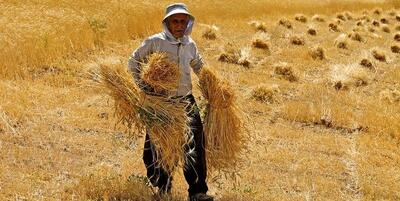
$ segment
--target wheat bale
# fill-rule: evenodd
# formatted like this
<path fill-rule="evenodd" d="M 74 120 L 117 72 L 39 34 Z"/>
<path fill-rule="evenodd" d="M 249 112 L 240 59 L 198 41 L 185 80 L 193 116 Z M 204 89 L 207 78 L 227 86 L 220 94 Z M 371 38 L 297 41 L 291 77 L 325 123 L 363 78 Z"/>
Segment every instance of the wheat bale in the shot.
<path fill-rule="evenodd" d="M 340 30 L 337 24 L 331 23 L 328 25 L 330 31 L 335 32 L 340 32 Z"/>
<path fill-rule="evenodd" d="M 389 11 L 388 14 L 388 15 L 393 17 L 397 15 L 397 14 L 396 10 L 393 9 Z"/>
<path fill-rule="evenodd" d="M 346 49 L 348 49 L 348 43 L 347 38 L 345 34 L 341 34 L 335 39 L 334 44 L 337 48 Z"/>
<path fill-rule="evenodd" d="M 206 67 L 201 70 L 199 78 L 200 88 L 203 96 L 207 101 L 206 113 L 204 121 L 204 129 L 206 137 L 206 149 L 207 163 L 212 170 L 230 169 L 236 167 L 236 166 L 240 160 L 240 156 L 245 147 L 245 133 L 246 129 L 243 120 L 243 115 L 236 103 L 236 97 L 233 90 L 226 81 L 220 79 L 215 72 Z"/>
<path fill-rule="evenodd" d="M 153 53 L 148 57 L 148 62 L 143 65 L 143 80 L 153 88 L 156 93 L 161 94 L 168 94 L 177 89 L 178 87 L 180 75 L 178 66 L 174 63 L 169 61 L 167 53 Z"/>
<path fill-rule="evenodd" d="M 241 65 L 245 67 L 250 67 L 251 63 L 250 56 L 251 58 L 251 51 L 249 47 L 239 48 L 238 46 L 231 43 L 228 43 L 228 44 L 224 46 L 224 50 L 223 51 L 220 55 L 218 59 L 219 61 L 224 62 L 236 64 Z"/>
<path fill-rule="evenodd" d="M 343 14 L 345 15 L 347 20 L 353 20 L 354 19 L 352 13 L 348 11 L 347 11 Z"/>
<path fill-rule="evenodd" d="M 364 42 L 364 38 L 357 32 L 355 32 L 353 31 L 352 33 L 348 34 L 348 37 L 355 41 L 362 42 Z"/>
<path fill-rule="evenodd" d="M 387 25 L 383 25 L 381 28 L 383 32 L 390 33 L 391 32 L 389 26 Z"/>
<path fill-rule="evenodd" d="M 281 62 L 274 65 L 274 74 L 278 76 L 279 78 L 284 79 L 290 82 L 294 82 L 298 81 L 298 77 L 297 77 L 292 69 L 292 67 L 288 65 L 288 64 L 284 62 Z"/>
<path fill-rule="evenodd" d="M 267 26 L 264 22 L 256 21 L 250 21 L 249 23 L 255 30 L 263 32 L 267 32 Z"/>
<path fill-rule="evenodd" d="M 377 27 L 381 26 L 380 25 L 380 23 L 378 21 L 374 20 L 372 21 L 372 25 L 376 26 Z"/>
<path fill-rule="evenodd" d="M 381 62 L 386 62 L 386 57 L 385 52 L 379 49 L 376 48 L 372 50 L 371 53 L 373 57 L 377 60 Z"/>
<path fill-rule="evenodd" d="M 399 21 L 400 21 L 400 15 L 396 15 L 396 20 Z"/>
<path fill-rule="evenodd" d="M 307 21 L 306 15 L 305 17 L 303 14 L 296 14 L 294 19 L 297 21 L 304 23 L 308 22 Z"/>
<path fill-rule="evenodd" d="M 219 28 L 217 26 L 213 25 L 205 25 L 204 24 L 205 28 L 202 34 L 202 37 L 206 39 L 213 40 L 217 39 L 218 35 L 218 32 Z"/>
<path fill-rule="evenodd" d="M 399 41 L 400 43 L 400 33 L 396 33 L 393 38 L 395 41 Z"/>
<path fill-rule="evenodd" d="M 325 22 L 325 20 L 322 16 L 315 14 L 317 15 L 315 15 L 310 19 L 313 21 L 321 22 Z"/>
<path fill-rule="evenodd" d="M 290 43 L 294 45 L 298 45 L 301 46 L 305 45 L 305 39 L 302 37 L 298 35 L 294 35 L 290 37 Z"/>
<path fill-rule="evenodd" d="M 293 27 L 292 28 L 292 23 L 287 18 L 283 18 L 278 21 L 278 25 L 282 26 L 288 29 L 292 29 Z"/>
<path fill-rule="evenodd" d="M 277 85 L 267 86 L 269 85 L 259 85 L 253 89 L 251 93 L 251 98 L 258 101 L 265 103 L 273 103 L 277 101 L 276 94 L 280 91 Z"/>
<path fill-rule="evenodd" d="M 269 50 L 269 45 L 270 37 L 267 33 L 261 32 L 259 32 L 253 36 L 252 46 L 256 48 L 262 49 Z"/>
<path fill-rule="evenodd" d="M 318 33 L 317 32 L 314 28 L 309 28 L 307 31 L 308 34 L 314 36 Z"/>
<path fill-rule="evenodd" d="M 362 59 L 360 62 L 360 65 L 365 68 L 372 70 L 375 68 L 370 60 L 366 59 Z"/>
<path fill-rule="evenodd" d="M 375 15 L 381 15 L 382 13 L 382 9 L 380 8 L 375 8 L 373 12 Z"/>
<path fill-rule="evenodd" d="M 368 31 L 373 33 L 377 31 L 372 27 L 370 27 L 369 26 Z"/>
<path fill-rule="evenodd" d="M 358 26 L 364 26 L 364 21 L 360 20 L 361 21 L 357 21 L 356 24 Z"/>
<path fill-rule="evenodd" d="M 168 171 L 172 171 L 176 165 L 183 164 L 184 159 L 183 146 L 189 142 L 186 133 L 190 131 L 189 124 L 190 120 L 185 113 L 185 109 L 189 103 L 182 101 L 178 101 L 174 102 L 165 97 L 157 96 L 149 96 L 140 90 L 137 85 L 133 82 L 132 77 L 126 70 L 111 68 L 102 64 L 99 75 L 102 86 L 107 90 L 110 96 L 114 99 L 115 109 L 115 113 L 120 122 L 126 125 L 130 128 L 138 131 L 143 134 L 148 129 L 150 138 L 154 144 L 156 152 L 161 156 L 157 163 Z"/>
<path fill-rule="evenodd" d="M 369 76 L 368 71 L 367 73 L 366 69 L 360 68 L 357 65 L 353 64 L 334 64 L 333 66 L 332 64 L 331 75 L 331 80 L 333 87 L 337 90 L 346 90 L 353 86 L 357 87 L 364 86 L 368 84 Z"/>
<path fill-rule="evenodd" d="M 336 15 L 336 18 L 342 20 L 342 21 L 346 21 L 346 16 L 345 18 L 344 14 L 340 13 Z"/>
<path fill-rule="evenodd" d="M 309 52 L 309 53 L 314 60 L 321 60 L 325 59 L 325 51 L 322 47 L 316 46 L 317 47 L 312 47 Z"/>
<path fill-rule="evenodd" d="M 389 20 L 386 18 L 381 18 L 380 21 L 382 24 L 389 24 Z"/>
<path fill-rule="evenodd" d="M 397 45 L 393 45 L 391 46 L 391 50 L 394 54 L 395 53 L 399 54 L 400 52 L 400 47 Z"/>

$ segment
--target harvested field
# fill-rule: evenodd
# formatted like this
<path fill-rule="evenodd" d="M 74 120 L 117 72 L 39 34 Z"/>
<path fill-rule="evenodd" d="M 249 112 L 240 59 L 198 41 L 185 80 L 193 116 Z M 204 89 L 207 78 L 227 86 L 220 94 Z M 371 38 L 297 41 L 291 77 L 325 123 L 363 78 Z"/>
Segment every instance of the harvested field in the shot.
<path fill-rule="evenodd" d="M 400 200 L 400 83 L 399 2 L 394 0 L 284 1 L 190 1 L 184 1 L 196 19 L 191 35 L 207 65 L 219 76 L 224 78 L 236 95 L 236 103 L 242 110 L 249 134 L 244 151 L 234 157 L 245 159 L 231 172 L 211 171 L 208 176 L 209 194 L 222 201 L 309 200 Z M 100 66 L 125 69 L 130 55 L 149 36 L 159 32 L 165 7 L 170 1 L 130 1 L 126 0 L 116 1 L 29 0 L 25 1 L 2 1 L 0 8 L 0 137 L 0 200 L 154 200 L 157 189 L 149 186 L 142 158 L 144 139 L 140 129 L 133 129 L 122 123 L 114 111 L 115 100 L 103 89 L 98 87 Z M 161 196 L 160 200 L 187 201 L 187 185 L 181 167 L 175 168 L 171 198 Z M 201 111 L 207 106 L 201 91 L 195 87 L 193 92 Z M 192 71 L 194 87 L 198 84 L 198 77 Z"/>

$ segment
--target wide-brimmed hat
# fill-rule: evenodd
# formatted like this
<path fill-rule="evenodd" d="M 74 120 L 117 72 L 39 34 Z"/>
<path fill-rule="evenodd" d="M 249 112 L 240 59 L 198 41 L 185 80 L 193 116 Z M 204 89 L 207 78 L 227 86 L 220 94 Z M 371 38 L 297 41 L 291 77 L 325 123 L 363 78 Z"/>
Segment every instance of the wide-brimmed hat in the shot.
<path fill-rule="evenodd" d="M 190 18 L 194 19 L 194 18 L 189 12 L 186 5 L 183 3 L 176 3 L 169 5 L 166 9 L 166 13 L 163 19 L 163 21 L 169 17 L 175 14 L 187 14 Z"/>

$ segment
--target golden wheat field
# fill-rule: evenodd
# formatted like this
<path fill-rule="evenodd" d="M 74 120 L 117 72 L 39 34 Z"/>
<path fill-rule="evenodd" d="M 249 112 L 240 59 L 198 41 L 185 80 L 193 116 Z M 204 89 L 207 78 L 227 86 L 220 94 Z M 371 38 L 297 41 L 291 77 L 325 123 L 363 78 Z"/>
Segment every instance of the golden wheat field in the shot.
<path fill-rule="evenodd" d="M 284 200 L 400 200 L 400 0 L 322 0 L 294 1 L 288 0 L 216 1 L 206 0 L 201 1 L 183 1 L 196 18 L 192 35 L 208 66 L 227 79 L 238 96 L 239 104 L 246 115 L 250 137 L 241 164 L 233 174 L 222 172 L 208 175 L 209 194 L 221 201 Z M 113 99 L 94 84 L 91 72 L 103 65 L 126 68 L 129 55 L 148 36 L 161 31 L 161 20 L 169 1 L 87 0 L 74 1 L 70 0 L 1 0 L 0 8 L 0 200 L 151 200 L 154 189 L 146 185 L 145 168 L 142 161 L 143 137 L 131 138 L 126 127 L 116 123 Z M 187 200 L 187 185 L 181 170 L 175 172 L 172 200 Z M 196 88 L 195 96 L 201 106 L 200 91 Z"/>

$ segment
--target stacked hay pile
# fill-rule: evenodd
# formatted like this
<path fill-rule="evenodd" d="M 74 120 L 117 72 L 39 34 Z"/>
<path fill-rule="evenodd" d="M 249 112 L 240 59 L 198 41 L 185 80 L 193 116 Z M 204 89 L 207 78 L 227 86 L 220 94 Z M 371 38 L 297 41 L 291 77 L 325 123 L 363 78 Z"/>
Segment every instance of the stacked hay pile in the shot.
<path fill-rule="evenodd" d="M 213 71 L 208 68 L 202 68 L 199 79 L 200 81 L 200 89 L 204 97 L 208 102 L 206 109 L 206 115 L 204 121 L 205 127 L 207 158 L 207 162 L 211 169 L 212 170 L 219 170 L 233 168 L 238 164 L 241 152 L 243 151 L 245 144 L 244 134 L 246 130 L 242 115 L 243 115 L 236 103 L 236 98 L 232 88 L 223 80 L 219 79 Z"/>
<path fill-rule="evenodd" d="M 189 120 L 185 112 L 185 109 L 188 103 L 181 101 L 173 102 L 166 97 L 162 96 L 151 96 L 147 95 L 133 82 L 133 78 L 126 70 L 113 68 L 102 65 L 99 73 L 100 83 L 114 100 L 115 104 L 115 112 L 120 122 L 126 125 L 130 128 L 138 130 L 143 134 L 145 130 L 149 131 L 149 136 L 156 148 L 156 152 L 160 154 L 159 164 L 168 171 L 172 171 L 176 165 L 185 160 L 183 152 L 183 147 L 188 141 L 186 134 L 189 130 Z M 178 67 L 174 64 L 169 62 L 165 54 L 155 53 L 149 57 L 149 61 L 144 67 L 145 71 L 143 76 L 143 80 L 153 87 L 155 92 L 163 93 L 167 93 L 171 90 L 176 89 L 177 84 L 176 81 L 180 76 Z"/>
<path fill-rule="evenodd" d="M 228 43 L 224 48 L 223 52 L 220 55 L 218 59 L 219 61 L 224 62 L 236 64 L 241 65 L 245 67 L 250 67 L 251 63 L 250 56 L 251 58 L 251 50 L 249 47 L 239 48 L 238 46 L 231 43 Z"/>

